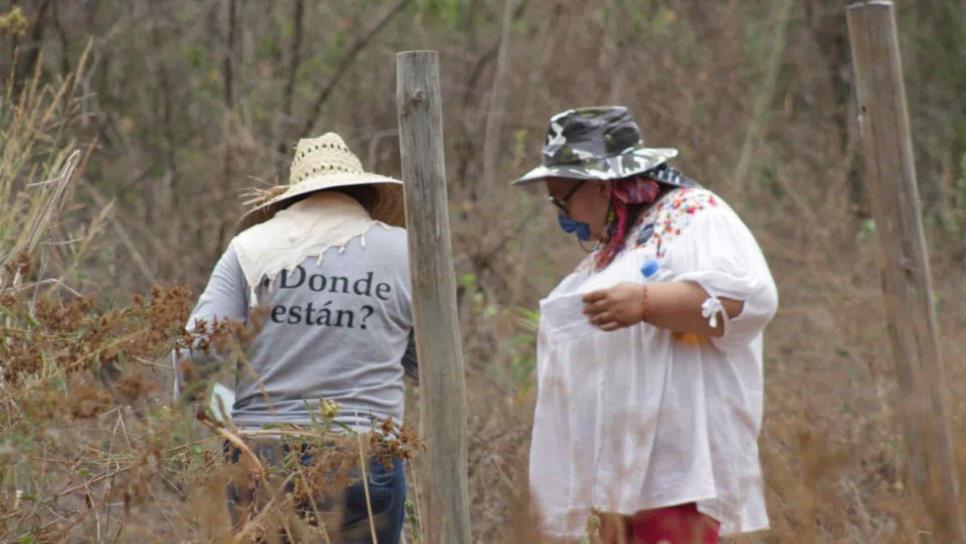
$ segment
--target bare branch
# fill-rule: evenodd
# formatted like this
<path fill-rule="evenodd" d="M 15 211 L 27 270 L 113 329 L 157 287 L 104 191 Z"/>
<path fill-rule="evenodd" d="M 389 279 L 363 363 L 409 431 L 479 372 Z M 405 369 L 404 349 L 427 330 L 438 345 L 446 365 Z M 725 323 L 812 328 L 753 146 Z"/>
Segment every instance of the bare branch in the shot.
<path fill-rule="evenodd" d="M 234 98 L 233 63 L 233 59 L 237 34 L 237 0 L 228 0 L 227 42 L 223 61 L 224 99 L 226 105 L 229 109 L 233 106 Z"/>
<path fill-rule="evenodd" d="M 304 0 L 296 0 L 295 8 L 293 18 L 294 33 L 290 51 L 290 60 L 287 79 L 284 91 L 283 107 L 284 121 L 288 121 L 291 115 L 292 109 L 292 100 L 297 71 L 301 61 L 301 46 L 303 30 Z"/>
<path fill-rule="evenodd" d="M 352 64 L 358 55 L 370 42 L 399 12 L 409 4 L 412 0 L 399 0 L 394 6 L 379 19 L 377 23 L 353 42 L 346 55 L 337 67 L 335 72 L 313 101 L 309 114 L 305 117 L 306 121 L 302 129 L 299 133 L 299 138 L 304 138 L 312 131 L 323 106 L 347 70 Z"/>
<path fill-rule="evenodd" d="M 500 150 L 500 138 L 502 133 L 505 96 L 505 85 L 504 81 L 510 47 L 510 35 L 512 23 L 514 0 L 504 0 L 504 6 L 501 27 L 500 43 L 495 71 L 491 89 L 485 128 L 483 147 L 483 194 L 488 194 L 495 182 L 495 175 L 496 165 Z"/>

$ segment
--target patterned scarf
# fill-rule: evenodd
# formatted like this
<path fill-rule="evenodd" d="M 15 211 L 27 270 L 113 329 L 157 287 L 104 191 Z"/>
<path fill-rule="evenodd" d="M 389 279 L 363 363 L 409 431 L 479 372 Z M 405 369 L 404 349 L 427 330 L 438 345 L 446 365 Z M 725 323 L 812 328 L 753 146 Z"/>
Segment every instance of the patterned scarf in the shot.
<path fill-rule="evenodd" d="M 630 213 L 632 208 L 651 204 L 656 200 L 662 190 L 659 183 L 649 177 L 635 176 L 614 181 L 611 196 L 611 212 L 609 213 L 607 229 L 608 235 L 601 248 L 596 255 L 596 269 L 601 270 L 610 264 L 623 248 L 629 226 Z"/>

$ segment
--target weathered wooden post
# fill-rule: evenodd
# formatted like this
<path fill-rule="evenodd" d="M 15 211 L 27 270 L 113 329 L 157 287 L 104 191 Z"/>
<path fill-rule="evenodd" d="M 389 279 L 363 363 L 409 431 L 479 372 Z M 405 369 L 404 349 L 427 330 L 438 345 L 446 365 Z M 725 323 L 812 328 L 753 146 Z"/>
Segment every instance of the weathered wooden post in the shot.
<path fill-rule="evenodd" d="M 966 536 L 958 492 L 956 465 L 946 417 L 943 369 L 937 337 L 937 320 L 931 297 L 931 279 L 922 222 L 893 4 L 887 0 L 851 4 L 846 11 L 857 91 L 859 124 L 866 165 L 866 181 L 882 252 L 884 302 L 889 323 L 902 407 L 910 476 L 936 523 L 938 542 L 966 542 Z"/>
<path fill-rule="evenodd" d="M 414 322 L 419 368 L 422 409 L 421 428 L 428 447 L 423 478 L 426 485 L 426 506 L 422 521 L 426 541 L 432 544 L 461 544 L 470 542 L 466 462 L 466 414 L 465 383 L 456 300 L 456 287 L 449 228 L 437 52 L 433 51 L 411 51 L 397 54 L 397 105 L 403 178 L 406 183 L 406 213 L 412 280 Z"/>

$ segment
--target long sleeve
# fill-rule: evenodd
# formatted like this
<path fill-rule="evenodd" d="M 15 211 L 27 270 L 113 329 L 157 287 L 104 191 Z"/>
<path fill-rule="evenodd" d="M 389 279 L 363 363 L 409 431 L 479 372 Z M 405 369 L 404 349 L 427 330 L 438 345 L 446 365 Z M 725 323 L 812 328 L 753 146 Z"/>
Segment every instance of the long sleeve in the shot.
<path fill-rule="evenodd" d="M 406 350 L 403 357 L 402 362 L 405 371 L 405 375 L 414 380 L 417 385 L 419 382 L 418 363 L 417 354 L 415 343 L 414 334 L 410 332 Z"/>
<path fill-rule="evenodd" d="M 724 321 L 724 334 L 720 337 L 711 339 L 714 345 L 725 352 L 745 346 L 760 334 L 777 310 L 778 298 L 776 287 L 764 257 L 752 234 L 731 209 L 723 204 L 700 211 L 675 242 L 668 255 L 676 281 L 691 281 L 701 286 L 710 296 L 705 306 L 709 314 L 715 314 Z M 741 313 L 729 319 L 724 311 L 715 312 L 718 297 L 725 297 L 743 302 Z"/>
<path fill-rule="evenodd" d="M 198 321 L 212 322 L 225 320 L 248 321 L 248 286 L 233 247 L 229 246 L 216 265 L 206 287 L 186 324 L 186 329 L 190 332 L 195 332 Z M 171 357 L 175 368 L 174 395 L 177 399 L 186 386 L 179 362 L 188 358 L 197 368 L 210 367 L 218 363 L 218 357 L 205 356 L 195 351 L 187 352 L 174 350 Z"/>

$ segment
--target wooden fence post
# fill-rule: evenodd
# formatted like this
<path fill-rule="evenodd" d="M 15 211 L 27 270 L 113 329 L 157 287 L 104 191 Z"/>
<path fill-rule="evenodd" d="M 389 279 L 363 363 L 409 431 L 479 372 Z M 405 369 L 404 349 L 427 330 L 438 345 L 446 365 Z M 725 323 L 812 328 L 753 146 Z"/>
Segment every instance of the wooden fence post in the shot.
<path fill-rule="evenodd" d="M 397 54 L 397 106 L 403 179 L 406 183 L 406 216 L 410 254 L 413 300 L 413 313 L 419 368 L 422 409 L 421 426 L 428 448 L 423 476 L 427 508 L 423 512 L 423 535 L 429 544 L 461 544 L 470 542 L 466 460 L 467 455 L 465 381 L 456 300 L 456 287 L 449 228 L 437 53 L 433 51 L 410 51 Z"/>
<path fill-rule="evenodd" d="M 938 341 L 936 313 L 931 297 L 931 277 L 923 228 L 897 34 L 892 2 L 879 0 L 852 4 L 846 11 L 857 92 L 859 124 L 866 165 L 866 181 L 882 252 L 884 302 L 889 323 L 909 460 L 909 474 L 936 525 L 938 542 L 966 542 L 957 482 L 957 471 L 946 415 L 943 369 Z"/>

